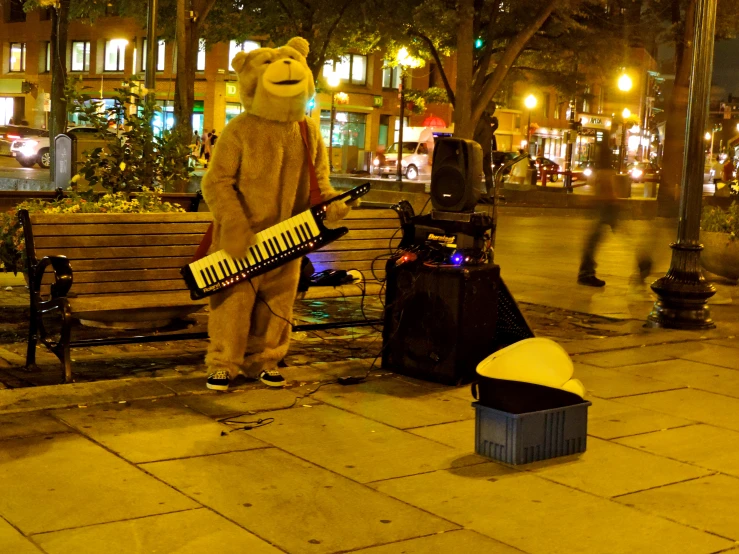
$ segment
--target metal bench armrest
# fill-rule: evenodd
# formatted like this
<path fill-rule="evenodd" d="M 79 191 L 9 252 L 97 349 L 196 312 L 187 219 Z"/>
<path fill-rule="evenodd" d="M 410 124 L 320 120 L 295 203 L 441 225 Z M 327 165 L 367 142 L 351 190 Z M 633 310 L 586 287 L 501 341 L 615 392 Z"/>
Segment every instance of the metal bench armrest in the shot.
<path fill-rule="evenodd" d="M 40 293 L 43 275 L 47 267 L 51 266 L 53 270 L 55 281 L 51 286 L 51 298 L 53 299 L 65 297 L 71 288 L 73 281 L 73 271 L 68 259 L 64 256 L 44 256 L 35 267 L 33 272 L 32 293 L 36 294 Z"/>

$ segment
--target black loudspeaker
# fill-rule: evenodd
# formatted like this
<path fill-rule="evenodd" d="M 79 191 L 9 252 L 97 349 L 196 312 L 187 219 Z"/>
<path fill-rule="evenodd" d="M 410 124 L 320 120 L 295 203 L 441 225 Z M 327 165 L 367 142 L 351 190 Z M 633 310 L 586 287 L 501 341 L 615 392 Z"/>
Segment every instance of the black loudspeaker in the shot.
<path fill-rule="evenodd" d="M 439 138 L 434 147 L 431 181 L 431 201 L 434 209 L 445 211 L 464 211 L 473 210 L 479 199 L 485 194 L 484 177 L 482 166 L 483 153 L 479 144 L 471 140 L 452 138 Z"/>
<path fill-rule="evenodd" d="M 474 379 L 477 364 L 499 347 L 496 335 L 500 278 L 500 267 L 493 264 L 467 267 L 433 266 L 417 263 L 396 265 L 392 259 L 387 266 L 386 308 L 383 335 L 383 367 L 398 373 L 422 379 L 449 384 L 465 383 Z"/>

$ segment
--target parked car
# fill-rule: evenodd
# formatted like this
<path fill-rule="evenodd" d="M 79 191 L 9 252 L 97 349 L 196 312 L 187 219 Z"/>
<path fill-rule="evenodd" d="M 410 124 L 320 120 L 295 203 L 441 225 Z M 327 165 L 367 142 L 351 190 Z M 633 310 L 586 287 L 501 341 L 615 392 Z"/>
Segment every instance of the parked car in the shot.
<path fill-rule="evenodd" d="M 11 145 L 14 141 L 30 137 L 39 136 L 46 132 L 42 129 L 37 129 L 26 126 L 7 125 L 3 126 L 0 126 L 0 155 L 5 156 L 13 156 L 11 149 Z"/>
<path fill-rule="evenodd" d="M 415 141 L 403 142 L 403 146 L 401 164 L 402 166 L 402 174 L 407 178 L 413 180 L 418 178 L 420 174 L 430 175 L 431 169 L 431 161 L 428 148 L 427 143 Z M 397 174 L 398 143 L 393 143 L 384 154 L 376 156 L 373 162 L 373 173 L 382 177 Z"/>
<path fill-rule="evenodd" d="M 547 177 L 549 181 L 554 182 L 558 180 L 559 175 L 556 173 L 560 171 L 560 166 L 555 162 L 549 159 L 540 156 L 535 159 L 535 164 L 540 175 L 544 172 L 548 173 Z"/>
<path fill-rule="evenodd" d="M 627 171 L 630 175 L 633 182 L 654 182 L 659 181 L 661 172 L 660 166 L 653 162 L 633 162 L 627 166 Z"/>
<path fill-rule="evenodd" d="M 48 169 L 51 163 L 50 154 L 50 139 L 48 131 L 42 131 L 42 134 L 13 141 L 10 148 L 12 154 L 23 167 L 31 167 L 37 163 L 42 169 Z M 78 136 L 92 137 L 98 131 L 93 127 L 74 127 L 67 130 L 67 134 L 73 137 Z"/>
<path fill-rule="evenodd" d="M 516 152 L 492 151 L 492 166 L 494 175 L 506 164 L 516 158 L 523 154 Z M 502 175 L 504 180 L 510 173 L 513 166 L 511 165 L 502 170 L 503 171 Z M 538 173 L 536 163 L 530 157 L 529 162 L 529 167 Z"/>

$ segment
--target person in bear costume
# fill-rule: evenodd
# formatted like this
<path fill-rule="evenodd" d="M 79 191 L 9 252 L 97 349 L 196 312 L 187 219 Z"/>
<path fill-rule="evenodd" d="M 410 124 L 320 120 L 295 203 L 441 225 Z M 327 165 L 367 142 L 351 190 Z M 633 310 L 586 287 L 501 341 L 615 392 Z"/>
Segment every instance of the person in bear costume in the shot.
<path fill-rule="evenodd" d="M 310 208 L 310 172 L 299 123 L 306 120 L 309 149 L 323 201 L 339 194 L 330 186 L 328 157 L 317 124 L 305 115 L 307 103 L 315 94 L 313 76 L 305 60 L 310 47 L 305 39 L 296 37 L 280 48 L 260 48 L 247 53 L 240 52 L 233 59 L 232 66 L 237 74 L 241 101 L 245 110 L 225 127 L 211 158 L 210 167 L 202 182 L 202 193 L 214 217 L 212 252 L 222 249 L 234 257 L 243 258 L 256 233 Z M 209 333 L 210 343 L 205 360 L 209 373 L 207 388 L 225 391 L 239 373 L 272 386 L 284 386 L 284 379 L 275 368 L 287 353 L 291 330 L 292 311 L 300 274 L 300 260 L 296 259 L 261 275 L 218 292 L 210 297 Z M 331 203 L 327 213 L 327 221 L 340 220 L 350 209 L 343 201 Z"/>

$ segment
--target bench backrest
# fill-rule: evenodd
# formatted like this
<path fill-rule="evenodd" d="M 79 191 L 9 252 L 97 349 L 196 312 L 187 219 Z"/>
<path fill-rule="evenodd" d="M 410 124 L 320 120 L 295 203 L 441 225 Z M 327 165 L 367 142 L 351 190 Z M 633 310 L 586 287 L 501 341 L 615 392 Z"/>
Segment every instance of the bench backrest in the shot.
<path fill-rule="evenodd" d="M 35 259 L 39 260 L 45 256 L 59 255 L 68 257 L 74 273 L 74 283 L 70 293 L 77 296 L 88 295 L 186 291 L 186 286 L 178 270 L 190 261 L 212 219 L 210 212 L 189 213 L 114 214 L 29 214 L 32 226 Z M 347 218 L 336 224 L 351 229 L 346 236 L 308 255 L 317 272 L 326 269 L 360 270 L 368 281 L 384 278 L 386 258 L 397 247 L 401 237 L 398 213 L 390 209 L 360 209 L 351 210 Z M 47 294 L 54 277 L 47 273 L 43 281 L 42 294 Z"/>
<path fill-rule="evenodd" d="M 35 257 L 38 261 L 48 255 L 61 255 L 69 258 L 74 274 L 74 283 L 70 293 L 77 296 L 88 295 L 186 291 L 186 286 L 178 270 L 190 261 L 212 219 L 211 213 L 90 214 L 42 214 L 30 213 L 34 243 Z M 48 271 L 43 280 L 42 294 L 46 294 L 53 278 Z"/>
<path fill-rule="evenodd" d="M 360 208 L 352 210 L 345 219 L 333 225 L 349 227 L 349 232 L 344 237 L 308 255 L 317 272 L 329 269 L 360 270 L 367 281 L 385 278 L 385 264 L 390 254 L 395 251 L 402 237 L 398 212 L 391 209 L 372 209 Z"/>

